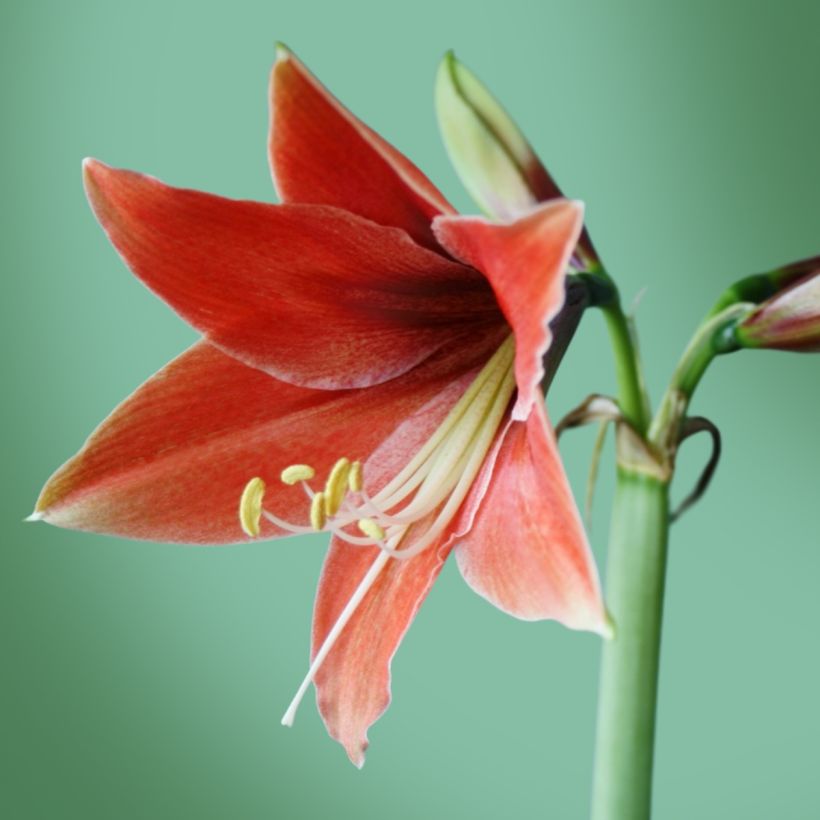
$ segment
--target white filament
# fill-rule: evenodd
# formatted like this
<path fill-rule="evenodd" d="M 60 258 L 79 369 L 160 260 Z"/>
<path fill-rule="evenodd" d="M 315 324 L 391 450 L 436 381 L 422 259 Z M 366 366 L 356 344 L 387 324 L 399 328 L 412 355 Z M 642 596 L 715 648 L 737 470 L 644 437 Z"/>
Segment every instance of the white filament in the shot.
<path fill-rule="evenodd" d="M 498 349 L 452 409 L 444 421 L 404 468 L 372 497 L 363 489 L 348 493 L 337 515 L 328 516 L 325 528 L 346 543 L 355 547 L 378 547 L 380 551 L 320 646 L 306 675 L 282 719 L 282 725 L 291 726 L 300 703 L 342 631 L 390 559 L 407 560 L 432 546 L 444 533 L 469 492 L 496 435 L 515 388 L 513 368 L 514 350 L 512 338 L 508 338 Z M 351 535 L 343 529 L 365 517 L 371 518 L 386 532 L 383 539 Z M 439 509 L 438 515 L 409 547 L 400 546 L 412 526 Z M 293 532 L 311 531 L 309 527 L 291 524 L 265 511 L 266 518 L 283 529 Z M 316 495 L 306 482 L 301 482 L 309 499 Z M 388 513 L 406 500 L 405 507 Z"/>

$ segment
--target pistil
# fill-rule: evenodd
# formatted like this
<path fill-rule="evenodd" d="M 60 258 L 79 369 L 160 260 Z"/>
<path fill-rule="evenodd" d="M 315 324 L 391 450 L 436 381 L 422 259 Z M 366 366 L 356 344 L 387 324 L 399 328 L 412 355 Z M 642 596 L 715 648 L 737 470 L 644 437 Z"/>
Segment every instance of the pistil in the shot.
<path fill-rule="evenodd" d="M 315 474 L 313 468 L 305 464 L 290 465 L 281 472 L 281 480 L 287 484 L 301 484 L 310 502 L 309 526 L 292 524 L 263 508 L 265 486 L 261 479 L 253 479 L 245 489 L 240 506 L 240 522 L 247 535 L 258 536 L 261 517 L 288 532 L 328 531 L 351 547 L 377 547 L 380 551 L 318 650 L 307 674 L 282 720 L 284 725 L 291 725 L 298 705 L 341 632 L 390 560 L 407 560 L 440 542 L 464 501 L 480 469 L 504 418 L 515 388 L 513 339 L 509 337 L 490 359 L 430 438 L 413 457 L 388 483 L 372 496 L 366 491 L 362 464 L 344 457 L 336 461 L 322 490 L 317 492 L 309 485 Z M 421 531 L 417 525 L 425 518 L 428 523 Z M 349 531 L 354 524 L 359 534 Z"/>

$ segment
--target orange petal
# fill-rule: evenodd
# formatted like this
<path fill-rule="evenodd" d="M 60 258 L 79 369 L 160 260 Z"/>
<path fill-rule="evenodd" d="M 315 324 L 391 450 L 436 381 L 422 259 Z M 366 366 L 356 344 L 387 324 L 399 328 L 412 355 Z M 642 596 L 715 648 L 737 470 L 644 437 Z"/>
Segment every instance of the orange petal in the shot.
<path fill-rule="evenodd" d="M 608 634 L 609 630 L 596 568 L 542 403 L 538 401 L 526 422 L 512 421 L 499 441 L 496 459 L 488 459 L 484 469 L 486 489 L 469 532 L 457 543 L 456 558 L 464 578 L 473 589 L 503 611 L 525 620 L 554 619 L 573 629 L 582 629 Z"/>
<path fill-rule="evenodd" d="M 150 177 L 88 160 L 85 169 L 87 191 L 99 221 L 134 273 L 213 343 L 241 361 L 294 384 L 325 389 L 363 387 L 395 378 L 444 346 L 475 334 L 489 322 L 502 322 L 491 290 L 476 271 L 415 244 L 402 230 L 381 226 L 335 207 L 306 205 L 273 205 L 229 199 L 168 186 Z"/>
<path fill-rule="evenodd" d="M 543 357 L 551 342 L 549 323 L 563 305 L 565 272 L 583 223 L 583 206 L 577 201 L 553 200 L 535 208 L 526 215 L 505 223 L 495 223 L 481 217 L 439 217 L 434 224 L 435 232 L 442 244 L 458 258 L 483 272 L 491 284 L 503 313 L 515 333 L 516 351 L 515 368 L 519 396 L 512 417 L 519 420 L 527 419 L 537 395 L 537 388 L 544 375 Z"/>
<path fill-rule="evenodd" d="M 342 106 L 318 81 L 290 51 L 280 46 L 271 77 L 271 123 L 269 143 L 269 157 L 275 185 L 284 202 L 317 203 L 338 206 L 381 224 L 403 228 L 419 243 L 434 248 L 438 247 L 429 225 L 434 216 L 454 211 L 441 194 L 415 165 Z"/>
<path fill-rule="evenodd" d="M 146 382 L 100 425 L 77 455 L 60 468 L 45 485 L 37 504 L 38 516 L 57 526 L 114 534 L 132 538 L 189 543 L 230 543 L 244 540 L 237 515 L 240 496 L 248 480 L 259 475 L 268 484 L 264 506 L 299 525 L 308 524 L 308 507 L 301 487 L 281 484 L 278 473 L 292 462 L 309 462 L 323 477 L 341 454 L 364 460 L 401 422 L 452 381 L 482 365 L 495 341 L 489 338 L 485 344 L 438 354 L 410 373 L 372 389 L 339 391 L 312 390 L 282 382 L 239 362 L 201 341 Z M 283 533 L 263 519 L 261 537 L 274 537 Z"/>
<path fill-rule="evenodd" d="M 439 542 L 409 560 L 389 560 L 341 633 L 315 678 L 319 710 L 330 734 L 344 746 L 352 762 L 361 768 L 368 743 L 368 728 L 386 711 L 391 699 L 391 662 L 395 652 L 442 567 L 454 539 L 469 523 L 469 512 L 462 512 Z M 379 554 L 378 548 L 355 548 L 334 538 L 324 566 L 315 602 L 312 657 L 316 654 L 344 608 Z M 365 465 L 364 473 L 369 492 L 374 493 L 399 471 L 438 426 L 470 382 L 463 378 L 443 391 L 411 418 L 404 422 Z M 423 532 L 425 522 L 418 522 L 416 532 Z"/>

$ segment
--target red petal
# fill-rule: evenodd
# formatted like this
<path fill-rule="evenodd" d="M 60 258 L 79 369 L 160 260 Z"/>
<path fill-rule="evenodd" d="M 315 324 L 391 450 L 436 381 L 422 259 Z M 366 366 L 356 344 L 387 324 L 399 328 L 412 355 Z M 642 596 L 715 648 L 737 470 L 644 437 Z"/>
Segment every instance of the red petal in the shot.
<path fill-rule="evenodd" d="M 515 333 L 518 397 L 512 418 L 526 420 L 533 405 L 539 384 L 544 374 L 542 359 L 551 341 L 549 322 L 563 305 L 565 272 L 583 223 L 583 206 L 575 201 L 555 200 L 535 208 L 526 215 L 507 223 L 495 223 L 480 217 L 439 217 L 434 222 L 435 232 L 442 244 L 458 258 L 484 272 L 492 286 L 504 315 Z"/>
<path fill-rule="evenodd" d="M 391 699 L 391 664 L 393 655 L 442 567 L 454 539 L 463 529 L 464 514 L 449 527 L 449 532 L 440 543 L 405 561 L 390 560 L 341 633 L 315 678 L 319 709 L 330 734 L 344 746 L 352 762 L 361 768 L 368 743 L 367 730 L 385 711 Z M 314 612 L 313 651 L 314 656 L 379 553 L 378 548 L 357 548 L 334 539 L 327 557 L 319 584 Z M 367 462 L 364 472 L 370 492 L 378 490 L 402 467 L 439 425 L 468 384 L 469 379 L 463 379 L 442 392 L 413 417 L 404 422 Z M 423 532 L 424 523 L 416 524 L 417 532 Z"/>
<path fill-rule="evenodd" d="M 283 201 L 325 204 L 344 208 L 381 224 L 403 228 L 418 242 L 432 248 L 438 247 L 429 225 L 434 216 L 455 212 L 441 194 L 415 165 L 343 107 L 289 51 L 281 47 L 271 77 L 271 126 L 269 144 L 270 161 L 276 187 Z"/>
<path fill-rule="evenodd" d="M 456 546 L 457 562 L 466 581 L 474 590 L 505 612 L 526 620 L 554 619 L 571 628 L 592 630 L 606 635 L 609 631 L 595 565 L 543 406 L 539 401 L 526 422 L 512 422 L 500 441 L 496 460 L 488 459 L 484 468 L 488 485 L 469 532 Z"/>
<path fill-rule="evenodd" d="M 88 161 L 86 171 L 87 192 L 101 224 L 134 273 L 217 346 L 250 365 L 295 384 L 326 389 L 361 387 L 381 382 L 407 371 L 438 349 L 476 331 L 476 322 L 501 321 L 491 291 L 475 271 L 416 245 L 402 230 L 383 227 L 333 207 L 300 205 L 272 205 L 228 199 L 167 186 L 152 178 Z"/>
<path fill-rule="evenodd" d="M 290 463 L 307 461 L 323 476 L 340 455 L 364 459 L 406 417 L 458 376 L 483 363 L 493 339 L 480 346 L 438 355 L 403 377 L 367 391 L 318 391 L 283 383 L 242 364 L 206 343 L 198 343 L 150 379 L 105 420 L 78 454 L 55 473 L 42 492 L 36 508 L 49 524 L 149 540 L 195 543 L 229 543 L 245 540 L 238 524 L 238 500 L 249 478 L 259 475 L 268 483 L 265 506 L 299 524 L 307 523 L 307 505 L 302 489 L 279 483 L 279 472 Z M 262 537 L 273 537 L 280 532 L 263 520 Z"/>

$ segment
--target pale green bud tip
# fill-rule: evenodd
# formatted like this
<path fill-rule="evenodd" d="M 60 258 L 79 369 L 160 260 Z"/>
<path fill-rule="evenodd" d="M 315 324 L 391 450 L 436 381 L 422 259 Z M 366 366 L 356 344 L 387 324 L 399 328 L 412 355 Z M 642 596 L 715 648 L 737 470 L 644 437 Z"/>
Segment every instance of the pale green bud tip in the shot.
<path fill-rule="evenodd" d="M 293 54 L 286 44 L 280 41 L 275 41 L 275 56 L 277 62 L 291 58 Z"/>
<path fill-rule="evenodd" d="M 442 137 L 451 160 L 464 186 L 482 210 L 497 219 L 508 219 L 546 198 L 560 195 L 549 180 L 546 172 L 518 127 L 481 82 L 449 51 L 444 57 L 438 70 L 435 92 L 436 108 Z"/>

